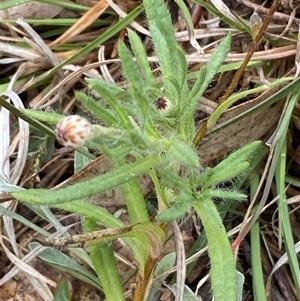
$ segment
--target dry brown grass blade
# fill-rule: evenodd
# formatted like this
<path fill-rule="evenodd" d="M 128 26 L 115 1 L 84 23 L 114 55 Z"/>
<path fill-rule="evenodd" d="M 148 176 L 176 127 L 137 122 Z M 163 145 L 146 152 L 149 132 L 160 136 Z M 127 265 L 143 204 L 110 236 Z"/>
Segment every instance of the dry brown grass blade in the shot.
<path fill-rule="evenodd" d="M 232 93 L 241 78 L 246 67 L 255 51 L 261 40 L 270 22 L 271 18 L 274 13 L 279 2 L 279 0 L 275 0 L 272 4 L 271 8 L 270 8 L 266 18 L 259 30 L 257 34 L 256 34 L 249 50 L 241 66 L 237 71 L 234 76 L 227 90 L 226 90 L 219 103 L 220 104 L 224 103 Z M 205 134 L 209 129 L 207 127 L 207 122 L 204 122 L 200 127 L 193 141 L 194 145 L 198 145 Z"/>
<path fill-rule="evenodd" d="M 300 73 L 300 23 L 299 26 L 298 32 L 297 45 L 297 51 L 295 57 L 295 66 L 296 68 L 295 77 L 298 77 Z"/>
<path fill-rule="evenodd" d="M 20 259 L 9 250 L 5 245 L 6 244 L 1 243 L 2 248 L 7 256 L 14 265 L 19 269 L 26 273 L 28 273 L 33 276 L 44 281 L 46 283 L 52 286 L 52 287 L 56 287 L 57 285 L 55 282 L 48 278 L 43 275 L 29 265 L 24 261 Z M 1 280 L 0 285 L 2 285 L 6 282 L 4 276 Z"/>
<path fill-rule="evenodd" d="M 267 15 L 269 13 L 269 9 L 258 4 L 256 4 L 248 0 L 237 0 L 238 3 L 240 3 L 245 6 L 253 9 L 255 12 L 265 14 Z M 288 22 L 290 17 L 289 15 L 275 11 L 272 17 L 275 20 L 286 22 Z M 295 24 L 300 25 L 300 19 L 298 18 L 294 18 L 293 21 Z"/>
<path fill-rule="evenodd" d="M 27 50 L 23 48 L 13 45 L 12 45 L 9 43 L 0 42 L 0 48 L 2 53 L 5 54 L 10 54 L 14 56 L 16 58 L 20 58 L 20 60 L 30 61 L 34 61 L 40 59 L 42 55 L 31 50 Z"/>
<path fill-rule="evenodd" d="M 79 34 L 83 31 L 89 26 L 107 9 L 108 5 L 107 1 L 106 0 L 102 0 L 95 5 L 76 22 L 73 26 L 57 39 L 48 45 L 51 48 L 65 43 L 73 37 Z"/>
<path fill-rule="evenodd" d="M 6 19 L 31 18 L 41 18 L 39 19 L 53 18 L 60 14 L 63 10 L 65 8 L 55 5 L 51 5 L 51 4 L 34 1 L 24 3 L 10 8 L 6 10 L 0 10 L 0 18 Z"/>
<path fill-rule="evenodd" d="M 182 301 L 183 299 L 184 293 L 184 289 L 186 274 L 186 265 L 185 261 L 186 259 L 184 245 L 183 237 L 182 236 L 181 231 L 177 222 L 174 222 L 173 224 L 175 236 L 176 244 L 177 265 L 177 277 L 176 290 L 176 294 L 175 301 Z"/>
<path fill-rule="evenodd" d="M 216 7 L 218 11 L 222 13 L 222 14 L 231 20 L 236 23 L 239 23 L 239 20 L 233 15 L 228 7 L 229 6 L 226 6 L 222 0 L 211 0 L 210 2 Z"/>
<path fill-rule="evenodd" d="M 260 51 L 254 52 L 252 58 L 253 61 L 260 60 L 264 61 L 268 60 L 272 60 L 284 58 L 295 55 L 296 53 L 296 45 L 287 45 L 289 46 L 276 47 L 276 48 Z M 187 58 L 188 63 L 207 63 L 211 56 L 211 54 L 205 54 L 198 57 L 193 54 L 194 55 L 188 55 Z M 226 58 L 224 62 L 238 62 L 245 59 L 247 55 L 246 53 L 229 53 Z M 157 58 L 149 58 L 149 61 L 157 61 Z"/>

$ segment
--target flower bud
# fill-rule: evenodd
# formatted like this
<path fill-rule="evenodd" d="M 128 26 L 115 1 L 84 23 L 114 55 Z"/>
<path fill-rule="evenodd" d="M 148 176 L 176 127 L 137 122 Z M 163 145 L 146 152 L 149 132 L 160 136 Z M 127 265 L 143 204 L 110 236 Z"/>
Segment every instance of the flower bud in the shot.
<path fill-rule="evenodd" d="M 87 142 L 93 139 L 94 135 L 94 132 L 92 124 L 82 117 L 77 115 L 70 115 L 60 120 L 56 127 L 55 131 L 57 139 L 62 145 L 66 146 L 70 146 L 75 148 L 83 145 Z"/>
<path fill-rule="evenodd" d="M 158 97 L 155 101 L 155 105 L 157 110 L 161 113 L 164 114 L 169 114 L 172 109 L 172 104 L 170 100 L 166 97 Z"/>

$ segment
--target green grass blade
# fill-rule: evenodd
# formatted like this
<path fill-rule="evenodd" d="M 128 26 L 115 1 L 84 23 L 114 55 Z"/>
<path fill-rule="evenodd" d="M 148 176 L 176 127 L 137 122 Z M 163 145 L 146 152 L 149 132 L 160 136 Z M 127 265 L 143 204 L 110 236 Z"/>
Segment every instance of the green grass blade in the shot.
<path fill-rule="evenodd" d="M 175 1 L 180 9 L 180 11 L 185 21 L 189 36 L 191 45 L 196 49 L 198 53 L 203 53 L 203 51 L 198 43 L 195 38 L 193 22 L 192 19 L 191 14 L 186 3 L 182 0 L 175 0 Z"/>
<path fill-rule="evenodd" d="M 251 246 L 251 253 L 252 269 L 253 293 L 255 301 L 267 301 L 266 297 L 262 267 L 261 255 L 260 234 L 260 228 L 259 221 L 256 221 L 252 228 L 250 232 Z M 252 199 L 258 187 L 259 183 L 259 176 L 256 172 L 255 175 L 252 179 L 250 183 L 250 199 Z"/>
<path fill-rule="evenodd" d="M 0 106 L 2 106 L 12 113 L 13 114 L 27 122 L 34 127 L 39 130 L 43 132 L 51 137 L 55 137 L 54 131 L 45 125 L 38 121 L 26 115 L 23 111 L 24 110 L 20 110 L 8 102 L 3 98 L 0 95 Z"/>
<path fill-rule="evenodd" d="M 296 289 L 298 298 L 300 298 L 300 271 L 298 258 L 295 250 L 293 233 L 290 219 L 288 206 L 286 197 L 285 188 L 285 180 L 286 162 L 287 158 L 286 154 L 287 148 L 287 139 L 285 135 L 284 143 L 285 142 L 281 150 L 280 156 L 276 170 L 275 177 L 276 181 L 276 185 L 279 196 L 278 205 L 279 221 L 282 226 L 284 241 L 285 248 L 288 256 L 289 264 L 292 275 Z M 299 95 L 295 94 L 293 97 L 298 99 Z"/>
<path fill-rule="evenodd" d="M 134 20 L 138 16 L 143 12 L 143 7 L 144 6 L 140 5 L 128 14 L 125 18 L 121 19 L 118 23 L 111 27 L 104 33 L 96 39 L 87 45 L 75 55 L 62 62 L 62 63 L 48 71 L 46 75 L 44 74 L 36 78 L 33 82 L 32 87 L 38 86 L 41 79 L 45 80 L 52 77 L 54 74 L 64 66 L 72 63 L 76 60 L 80 58 L 89 53 L 97 47 L 105 42 L 119 32 Z"/>
<path fill-rule="evenodd" d="M 90 8 L 83 5 L 79 5 L 72 2 L 63 1 L 57 0 L 40 0 L 37 2 L 52 4 L 50 5 L 55 5 L 63 7 L 68 8 L 71 10 L 82 12 L 88 11 Z M 11 1 L 6 1 L 1 3 L 0 11 L 1 10 L 2 10 L 17 6 L 17 5 L 24 4 L 30 2 L 32 2 L 32 0 L 9 0 Z"/>
<path fill-rule="evenodd" d="M 257 87 L 253 89 L 247 90 L 240 93 L 235 94 L 231 96 L 224 102 L 219 105 L 214 111 L 209 118 L 207 124 L 207 128 L 210 129 L 214 126 L 221 115 L 222 114 L 232 105 L 239 100 L 245 97 L 250 94 L 258 93 L 271 88 L 281 85 L 286 82 L 289 81 L 293 80 L 295 78 L 289 77 L 285 78 L 282 78 L 268 84 L 269 85 L 264 85 Z"/>
<path fill-rule="evenodd" d="M 294 91 L 298 91 L 299 90 L 300 82 L 300 78 L 295 78 L 297 79 L 292 78 L 294 80 L 288 84 L 277 92 L 272 95 L 260 103 L 259 103 L 253 107 L 243 113 L 240 114 L 223 123 L 218 124 L 218 127 L 216 127 L 210 131 L 210 133 L 214 133 L 236 122 L 237 122 L 250 115 L 260 111 L 261 110 L 284 98 L 285 97 L 290 93 Z M 291 78 L 287 79 L 287 80 L 291 80 Z"/>

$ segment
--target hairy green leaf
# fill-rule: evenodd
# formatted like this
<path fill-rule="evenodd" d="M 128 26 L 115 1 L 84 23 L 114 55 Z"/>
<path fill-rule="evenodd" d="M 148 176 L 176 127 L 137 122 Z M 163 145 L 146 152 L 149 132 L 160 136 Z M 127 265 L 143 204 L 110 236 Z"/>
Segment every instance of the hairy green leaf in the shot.
<path fill-rule="evenodd" d="M 237 292 L 237 283 L 236 266 L 232 250 L 219 214 L 213 201 L 208 198 L 199 199 L 199 200 L 192 203 L 193 207 L 200 218 L 203 224 L 206 234 L 208 242 L 208 249 L 211 266 L 211 276 L 213 292 L 215 301 L 219 301 L 236 300 Z"/>
<path fill-rule="evenodd" d="M 79 183 L 54 191 L 48 195 L 47 190 L 39 189 L 30 189 L 26 191 L 18 192 L 13 193 L 14 197 L 25 202 L 33 204 L 43 204 L 52 206 L 91 196 L 118 186 L 146 172 L 150 169 L 161 164 L 161 158 L 157 156 L 148 157 L 140 159 L 133 163 L 132 164 L 124 165 L 112 171 L 102 175 L 94 177 L 93 179 Z"/>

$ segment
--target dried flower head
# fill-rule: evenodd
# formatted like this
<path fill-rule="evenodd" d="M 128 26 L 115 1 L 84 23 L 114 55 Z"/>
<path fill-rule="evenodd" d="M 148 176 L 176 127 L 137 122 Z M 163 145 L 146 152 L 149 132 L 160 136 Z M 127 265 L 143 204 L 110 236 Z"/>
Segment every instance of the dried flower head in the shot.
<path fill-rule="evenodd" d="M 172 108 L 172 105 L 170 100 L 166 97 L 158 97 L 155 101 L 155 105 L 158 111 L 164 114 L 166 114 L 170 112 Z"/>
<path fill-rule="evenodd" d="M 56 126 L 55 131 L 57 139 L 62 145 L 66 146 L 70 146 L 75 148 L 83 145 L 94 137 L 94 132 L 92 124 L 82 117 L 77 115 L 71 115 L 63 118 Z"/>

